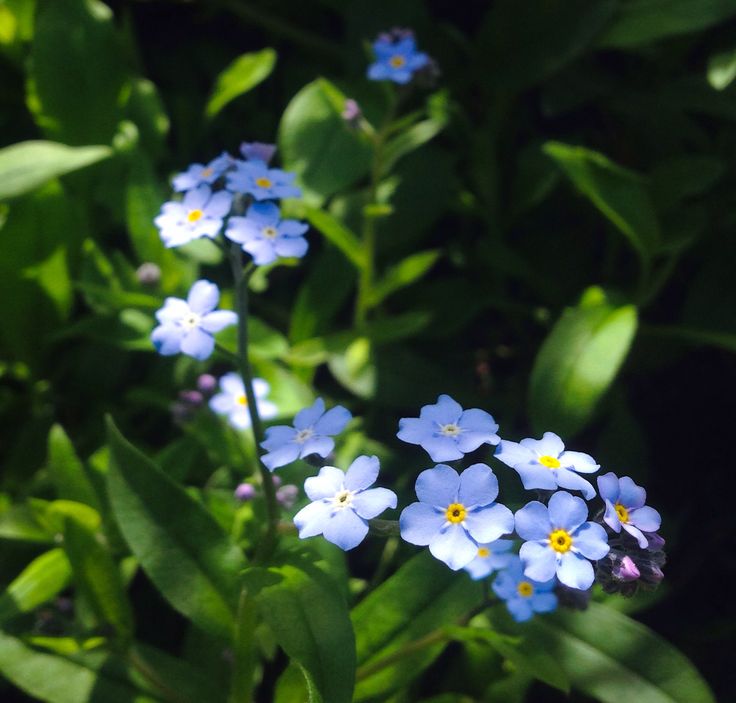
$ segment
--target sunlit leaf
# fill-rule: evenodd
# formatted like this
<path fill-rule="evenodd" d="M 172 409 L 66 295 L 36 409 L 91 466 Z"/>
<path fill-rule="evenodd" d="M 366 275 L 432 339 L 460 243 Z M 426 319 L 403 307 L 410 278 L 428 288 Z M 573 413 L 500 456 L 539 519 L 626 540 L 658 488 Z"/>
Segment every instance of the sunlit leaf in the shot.
<path fill-rule="evenodd" d="M 241 55 L 218 75 L 215 86 L 206 107 L 206 114 L 210 119 L 220 112 L 229 102 L 253 89 L 270 75 L 276 64 L 277 54 L 273 49 L 267 48 L 260 51 Z"/>

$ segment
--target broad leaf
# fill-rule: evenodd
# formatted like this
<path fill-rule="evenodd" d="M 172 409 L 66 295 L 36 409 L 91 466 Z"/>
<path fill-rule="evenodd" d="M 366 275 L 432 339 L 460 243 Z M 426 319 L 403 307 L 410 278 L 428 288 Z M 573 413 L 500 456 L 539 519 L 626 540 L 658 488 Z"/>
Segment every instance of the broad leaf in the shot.
<path fill-rule="evenodd" d="M 111 451 L 111 464 L 108 476 L 108 488 L 112 507 L 119 529 L 145 572 L 164 597 L 178 610 L 205 630 L 225 636 L 230 634 L 237 604 L 239 573 L 246 567 L 243 555 L 203 506 L 146 457 L 124 439 L 112 422 L 108 420 L 108 434 Z"/>
<path fill-rule="evenodd" d="M 55 178 L 78 170 L 112 156 L 113 150 L 106 146 L 85 146 L 73 147 L 51 141 L 33 140 L 22 142 L 0 149 L 0 201 L 19 196 L 32 191 Z"/>
<path fill-rule="evenodd" d="M 51 428 L 48 441 L 48 466 L 49 474 L 55 487 L 59 498 L 85 504 L 99 511 L 100 503 L 94 488 L 87 475 L 84 466 L 78 457 L 70 440 L 60 425 L 56 424 Z"/>
<path fill-rule="evenodd" d="M 627 354 L 637 329 L 637 309 L 631 305 L 617 306 L 608 302 L 600 289 L 588 289 L 580 306 L 567 309 L 556 323 L 538 353 L 531 375 L 529 393 L 529 411 L 536 432 L 550 430 L 566 436 L 576 433 L 588 423 L 597 404 L 613 381 Z"/>
<path fill-rule="evenodd" d="M 260 51 L 241 55 L 220 73 L 206 107 L 206 115 L 211 118 L 217 114 L 231 101 L 254 88 L 269 76 L 275 67 L 277 56 L 276 52 L 269 47 Z"/>

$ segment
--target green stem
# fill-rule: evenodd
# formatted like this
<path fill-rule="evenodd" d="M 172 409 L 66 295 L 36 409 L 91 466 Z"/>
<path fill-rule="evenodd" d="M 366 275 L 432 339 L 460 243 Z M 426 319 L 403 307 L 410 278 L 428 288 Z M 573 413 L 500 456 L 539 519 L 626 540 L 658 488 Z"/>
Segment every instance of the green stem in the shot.
<path fill-rule="evenodd" d="M 256 447 L 257 462 L 260 473 L 266 505 L 267 517 L 266 535 L 260 545 L 259 556 L 269 555 L 275 546 L 279 512 L 279 508 L 271 474 L 262 462 L 260 445 L 264 438 L 264 434 L 253 385 L 253 377 L 248 354 L 248 282 L 255 268 L 251 262 L 245 270 L 242 265 L 242 250 L 238 244 L 232 243 L 230 258 L 236 294 L 236 309 L 238 316 L 238 359 L 240 373 L 243 381 L 249 414 Z"/>
<path fill-rule="evenodd" d="M 159 678 L 157 674 L 139 654 L 135 647 L 131 647 L 127 654 L 127 661 L 138 673 L 157 689 L 164 700 L 170 703 L 185 703 L 185 698 L 182 697 Z"/>
<path fill-rule="evenodd" d="M 234 657 L 229 703 L 251 703 L 253 699 L 253 688 L 256 663 L 256 654 L 254 644 L 254 633 L 256 625 L 256 609 L 254 600 L 250 596 L 244 586 L 241 591 L 235 625 L 233 644 Z"/>

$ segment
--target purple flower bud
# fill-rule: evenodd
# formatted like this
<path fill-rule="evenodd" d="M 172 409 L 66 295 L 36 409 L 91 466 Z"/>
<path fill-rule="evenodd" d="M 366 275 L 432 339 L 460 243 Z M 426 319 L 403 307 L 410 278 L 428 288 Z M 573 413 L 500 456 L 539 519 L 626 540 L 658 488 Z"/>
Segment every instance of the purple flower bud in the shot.
<path fill-rule="evenodd" d="M 352 125 L 354 125 L 361 116 L 362 113 L 359 104 L 353 99 L 349 98 L 345 100 L 344 108 L 341 115 L 344 120 Z"/>
<path fill-rule="evenodd" d="M 619 563 L 615 564 L 612 569 L 612 574 L 614 578 L 623 581 L 635 581 L 641 576 L 640 572 L 633 560 L 628 556 L 624 556 Z"/>
<path fill-rule="evenodd" d="M 275 488 L 279 488 L 282 484 L 283 483 L 282 479 L 278 476 L 276 475 L 272 475 L 272 481 Z"/>
<path fill-rule="evenodd" d="M 279 504 L 285 508 L 291 508 L 295 503 L 298 496 L 298 487 L 295 485 L 289 484 L 283 486 L 276 491 L 276 498 Z"/>
<path fill-rule="evenodd" d="M 136 271 L 136 278 L 141 285 L 152 287 L 158 285 L 161 279 L 161 270 L 159 266 L 151 262 L 144 262 Z"/>
<path fill-rule="evenodd" d="M 193 408 L 201 406 L 204 400 L 203 394 L 196 390 L 184 390 L 179 393 L 179 400 L 183 403 Z"/>
<path fill-rule="evenodd" d="M 648 541 L 647 551 L 660 551 L 664 548 L 665 544 L 665 540 L 658 533 L 654 532 L 655 533 L 644 533 Z"/>
<path fill-rule="evenodd" d="M 245 502 L 250 500 L 254 498 L 256 494 L 255 486 L 247 483 L 240 483 L 236 488 L 234 492 L 235 497 L 239 500 Z"/>
<path fill-rule="evenodd" d="M 240 148 L 241 152 L 246 159 L 250 161 L 260 161 L 267 165 L 273 157 L 276 151 L 276 146 L 271 144 L 256 142 L 251 143 L 243 142 Z"/>
<path fill-rule="evenodd" d="M 217 388 L 217 380 L 212 374 L 201 374 L 197 380 L 197 387 L 200 392 L 205 395 L 211 395 Z"/>

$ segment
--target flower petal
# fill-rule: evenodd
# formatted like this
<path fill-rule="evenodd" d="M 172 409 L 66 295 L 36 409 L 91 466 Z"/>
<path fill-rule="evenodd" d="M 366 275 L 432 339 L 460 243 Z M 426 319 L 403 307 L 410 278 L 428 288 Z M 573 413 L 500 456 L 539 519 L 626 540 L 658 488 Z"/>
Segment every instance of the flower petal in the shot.
<path fill-rule="evenodd" d="M 331 507 L 329 503 L 325 501 L 316 501 L 307 505 L 298 512 L 294 517 L 294 523 L 298 529 L 300 538 L 305 538 L 318 535 L 322 533 L 330 518 L 331 511 Z"/>
<path fill-rule="evenodd" d="M 265 440 L 259 445 L 268 451 L 272 451 L 287 443 L 292 442 L 297 433 L 293 427 L 282 425 L 266 428 L 265 433 Z"/>
<path fill-rule="evenodd" d="M 323 458 L 327 457 L 334 449 L 334 442 L 330 437 L 314 436 L 302 444 L 299 456 L 302 458 L 315 454 L 320 456 Z"/>
<path fill-rule="evenodd" d="M 514 516 L 510 509 L 500 504 L 494 504 L 471 511 L 468 513 L 463 523 L 470 534 L 475 540 L 482 543 L 494 541 L 503 535 L 512 533 L 514 529 Z"/>
<path fill-rule="evenodd" d="M 181 351 L 181 343 L 184 336 L 184 330 L 177 325 L 167 323 L 156 327 L 151 334 L 151 340 L 158 353 L 166 356 L 176 354 Z"/>
<path fill-rule="evenodd" d="M 457 570 L 465 566 L 477 556 L 478 545 L 470 537 L 462 526 L 458 524 L 453 524 L 438 534 L 429 544 L 429 549 L 433 556 L 447 564 L 450 569 Z"/>
<path fill-rule="evenodd" d="M 517 597 L 513 597 L 506 601 L 506 607 L 516 622 L 526 622 L 534 615 L 530 598 Z"/>
<path fill-rule="evenodd" d="M 301 430 L 313 427 L 318 420 L 323 415 L 325 407 L 323 398 L 317 398 L 312 405 L 299 411 L 294 418 L 294 426 L 297 430 Z"/>
<path fill-rule="evenodd" d="M 188 294 L 187 301 L 190 309 L 194 312 L 200 315 L 213 311 L 216 308 L 219 301 L 219 290 L 216 285 L 206 280 L 198 280 L 192 286 Z"/>
<path fill-rule="evenodd" d="M 572 588 L 583 590 L 587 590 L 592 584 L 594 580 L 594 572 L 591 563 L 583 557 L 571 551 L 562 555 L 557 571 L 557 576 L 561 583 Z"/>
<path fill-rule="evenodd" d="M 262 462 L 270 471 L 274 471 L 275 469 L 289 464 L 295 461 L 299 456 L 301 447 L 297 444 L 293 442 L 282 445 L 261 457 Z"/>
<path fill-rule="evenodd" d="M 397 504 L 397 496 L 393 491 L 380 487 L 362 491 L 353 497 L 352 506 L 356 513 L 361 517 L 365 519 L 371 519 L 376 517 L 389 508 L 396 508 Z"/>
<path fill-rule="evenodd" d="M 586 521 L 588 517 L 588 508 L 586 504 L 582 499 L 564 491 L 558 491 L 551 496 L 548 505 L 550 522 L 554 528 L 560 528 L 569 531 L 573 531 Z"/>
<path fill-rule="evenodd" d="M 562 488 L 581 491 L 586 500 L 590 500 L 595 497 L 596 493 L 592 484 L 581 476 L 567 468 L 558 468 L 554 473 L 558 486 Z"/>
<path fill-rule="evenodd" d="M 526 464 L 536 459 L 536 454 L 531 450 L 518 443 L 506 440 L 501 440 L 495 451 L 494 456 L 508 466 L 514 468 L 519 464 Z"/>
<path fill-rule="evenodd" d="M 599 469 L 600 465 L 596 463 L 592 456 L 585 453 L 573 451 L 564 451 L 559 457 L 559 461 L 563 467 L 571 468 L 580 473 L 593 473 Z"/>
<path fill-rule="evenodd" d="M 462 451 L 458 448 L 457 439 L 449 436 L 441 435 L 431 435 L 422 441 L 421 445 L 428 453 L 433 461 L 437 462 L 450 461 L 461 459 L 464 455 Z"/>
<path fill-rule="evenodd" d="M 352 549 L 361 543 L 368 533 L 368 525 L 366 521 L 361 518 L 351 509 L 347 508 L 337 511 L 329 520 L 323 531 L 323 535 L 326 540 L 336 545 L 346 551 Z"/>
<path fill-rule="evenodd" d="M 517 592 L 518 580 L 515 571 L 508 569 L 498 574 L 493 582 L 492 587 L 493 591 L 501 598 L 506 600 L 515 596 Z"/>
<path fill-rule="evenodd" d="M 557 561 L 555 553 L 552 549 L 538 542 L 525 542 L 520 549 L 519 555 L 524 564 L 524 573 L 526 577 L 538 581 L 548 581 L 554 577 L 557 567 Z"/>
<path fill-rule="evenodd" d="M 603 518 L 604 522 L 615 532 L 620 533 L 622 525 L 614 504 L 610 500 L 606 499 L 605 502 L 605 510 Z"/>
<path fill-rule="evenodd" d="M 279 257 L 286 258 L 290 257 L 301 258 L 307 253 L 309 245 L 307 241 L 304 237 L 287 237 L 279 237 L 274 240 L 274 251 Z"/>
<path fill-rule="evenodd" d="M 215 345 L 215 341 L 213 336 L 196 327 L 183 337 L 181 344 L 181 352 L 201 361 L 206 359 L 212 354 Z"/>
<path fill-rule="evenodd" d="M 541 456 L 551 456 L 557 458 L 564 450 L 564 444 L 557 434 L 550 432 L 545 432 L 540 440 L 529 438 L 521 440 L 520 444 Z"/>
<path fill-rule="evenodd" d="M 399 521 L 401 537 L 407 542 L 419 546 L 427 546 L 439 532 L 446 521 L 445 516 L 426 503 L 414 502 L 402 510 Z"/>
<path fill-rule="evenodd" d="M 624 530 L 637 540 L 638 544 L 641 549 L 646 549 L 648 545 L 648 540 L 641 530 L 631 524 L 623 524 L 622 526 Z"/>
<path fill-rule="evenodd" d="M 443 394 L 438 397 L 436 404 L 423 406 L 420 411 L 420 418 L 426 420 L 430 420 L 441 425 L 453 423 L 457 423 L 463 411 L 462 406 L 448 395 Z"/>
<path fill-rule="evenodd" d="M 336 435 L 342 432 L 347 424 L 352 418 L 351 412 L 342 406 L 335 406 L 327 411 L 314 425 L 314 429 L 316 433 L 326 435 Z"/>
<path fill-rule="evenodd" d="M 538 613 L 545 613 L 552 612 L 558 607 L 558 598 L 554 593 L 548 592 L 543 592 L 541 593 L 535 593 L 530 599 L 532 609 Z"/>
<path fill-rule="evenodd" d="M 607 535 L 605 529 L 599 524 L 591 522 L 585 522 L 573 535 L 573 548 L 589 559 L 596 560 L 603 558 L 610 550 Z"/>
<path fill-rule="evenodd" d="M 612 471 L 597 477 L 597 482 L 599 494 L 602 499 L 615 503 L 619 497 L 619 482 L 617 477 Z"/>
<path fill-rule="evenodd" d="M 224 218 L 230 211 L 232 204 L 232 196 L 229 192 L 222 190 L 214 194 L 209 202 L 207 203 L 206 210 L 207 215 L 214 218 Z"/>
<path fill-rule="evenodd" d="M 463 471 L 460 475 L 460 483 L 458 491 L 458 500 L 467 507 L 487 505 L 495 500 L 498 495 L 498 480 L 490 467 L 482 463 L 476 463 Z"/>
<path fill-rule="evenodd" d="M 403 441 L 412 444 L 420 444 L 433 435 L 434 430 L 427 422 L 419 418 L 402 418 L 399 422 L 399 430 L 396 436 Z"/>
<path fill-rule="evenodd" d="M 364 490 L 374 483 L 378 476 L 380 467 L 378 458 L 375 456 L 358 456 L 352 463 L 348 469 L 345 476 L 345 486 L 348 490 L 355 491 Z"/>
<path fill-rule="evenodd" d="M 536 489 L 555 490 L 558 486 L 554 471 L 538 463 L 523 463 L 513 466 L 514 470 L 518 473 L 524 487 L 526 490 Z"/>
<path fill-rule="evenodd" d="M 631 510 L 629 516 L 629 521 L 638 528 L 646 532 L 656 532 L 661 526 L 661 517 L 658 511 L 648 506 L 645 506 Z"/>
<path fill-rule="evenodd" d="M 308 497 L 313 501 L 325 498 L 331 498 L 342 489 L 344 481 L 345 475 L 339 468 L 328 466 L 324 466 L 320 470 L 317 476 L 307 478 L 304 483 L 304 490 Z"/>
<path fill-rule="evenodd" d="M 620 502 L 629 509 L 643 507 L 646 501 L 646 492 L 644 488 L 639 486 L 628 476 L 624 476 L 619 480 L 620 496 Z"/>
<path fill-rule="evenodd" d="M 552 530 L 552 524 L 551 524 L 547 507 L 538 501 L 532 501 L 515 513 L 515 527 L 516 531 L 521 538 L 525 540 L 546 540 Z"/>
<path fill-rule="evenodd" d="M 419 474 L 415 486 L 417 496 L 420 501 L 437 507 L 443 510 L 452 503 L 457 502 L 458 491 L 460 486 L 460 477 L 456 471 L 447 465 L 439 464 L 434 468 L 425 470 Z"/>
<path fill-rule="evenodd" d="M 229 326 L 237 324 L 238 319 L 237 313 L 227 310 L 218 310 L 206 314 L 201 318 L 200 325 L 201 329 L 211 334 L 216 333 Z"/>
<path fill-rule="evenodd" d="M 186 301 L 177 298 L 167 297 L 164 302 L 163 307 L 158 310 L 155 314 L 157 320 L 162 324 L 169 323 L 175 323 L 190 314 L 190 308 Z"/>

